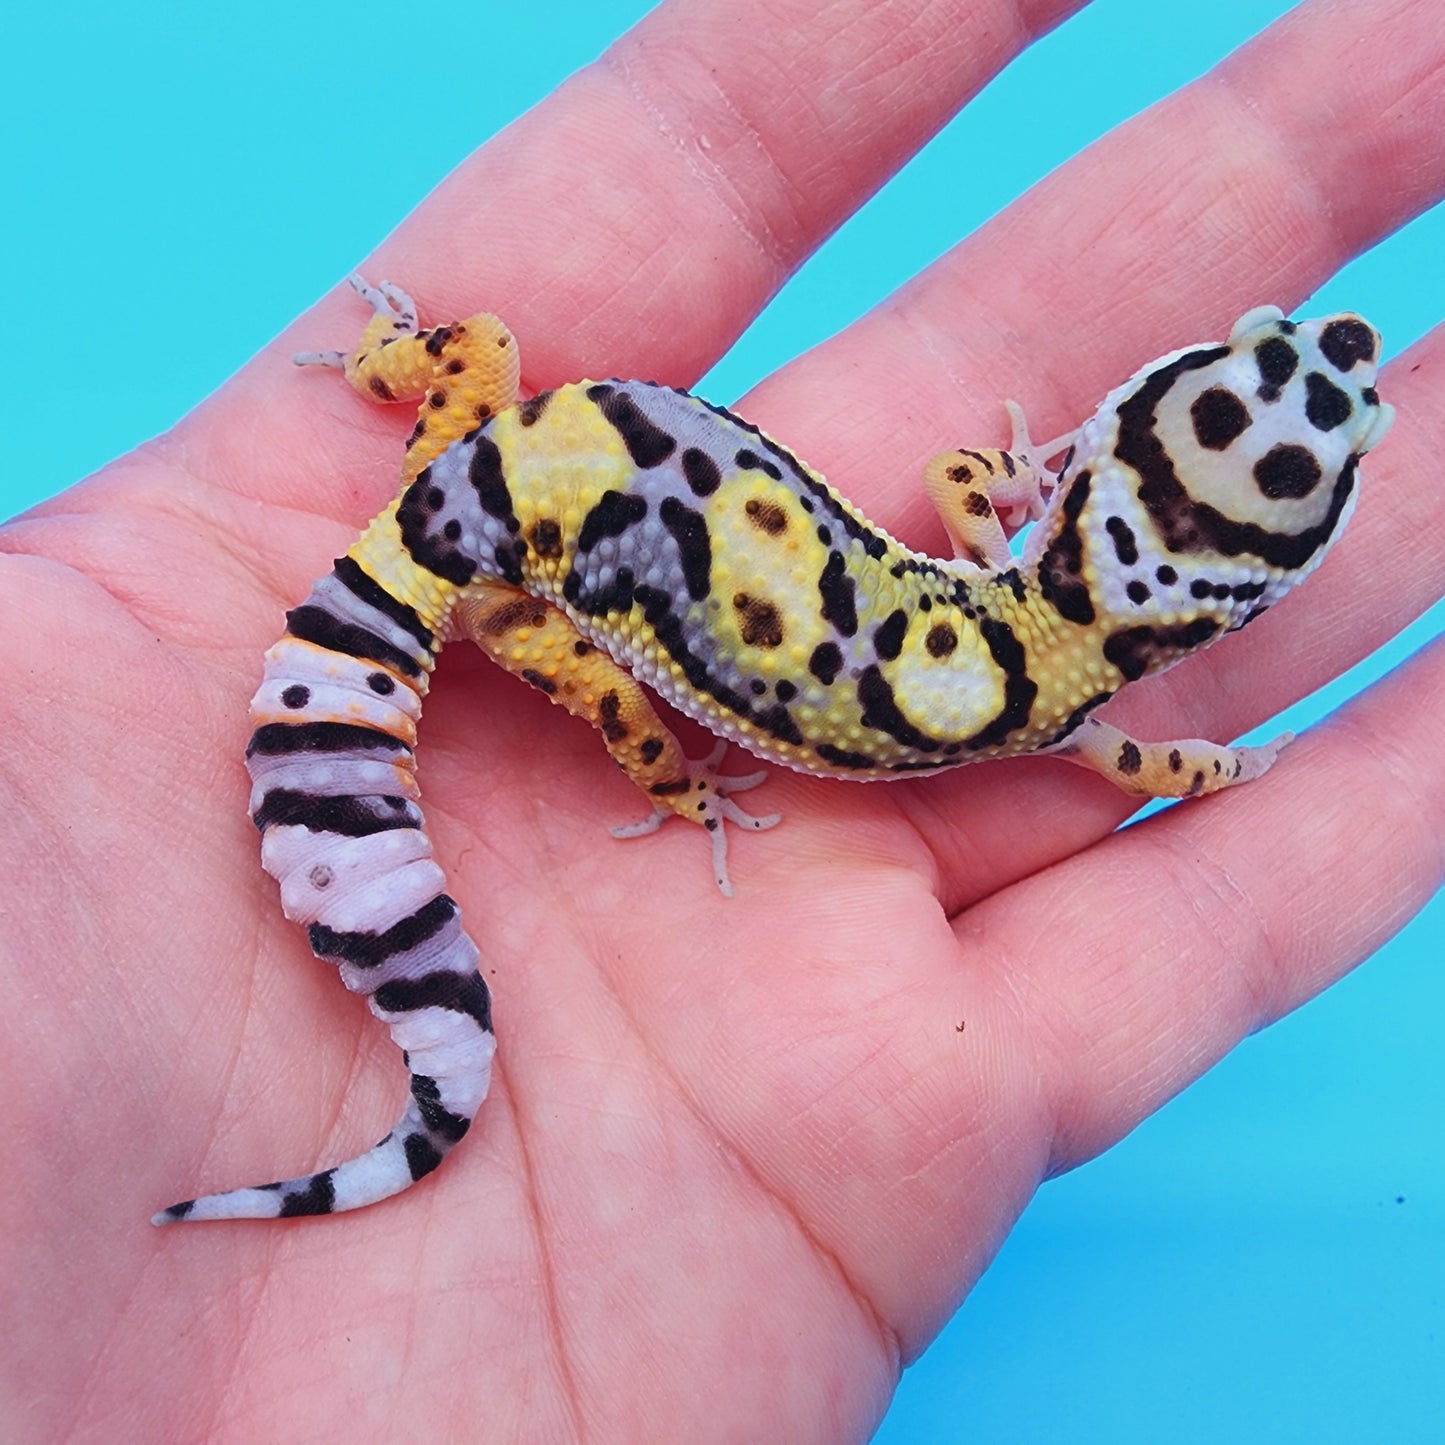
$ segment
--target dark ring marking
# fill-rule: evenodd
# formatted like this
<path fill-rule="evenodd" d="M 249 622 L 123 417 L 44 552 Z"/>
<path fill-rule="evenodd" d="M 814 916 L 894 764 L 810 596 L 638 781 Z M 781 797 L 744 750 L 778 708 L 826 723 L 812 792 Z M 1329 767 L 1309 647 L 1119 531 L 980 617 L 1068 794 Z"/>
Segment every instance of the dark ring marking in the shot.
<path fill-rule="evenodd" d="M 298 724 L 282 723 L 263 724 L 254 731 L 245 756 L 273 756 L 301 752 L 335 752 L 378 748 L 390 751 L 410 752 L 409 747 L 404 741 L 382 730 L 349 723 L 315 722 Z"/>
<path fill-rule="evenodd" d="M 413 980 L 397 980 L 384 985 L 372 995 L 378 1008 L 389 1013 L 412 1012 L 428 1007 L 438 1007 L 472 1017 L 483 1031 L 491 1032 L 490 995 L 484 980 L 474 971 L 464 975 L 453 970 L 440 970 Z"/>
<path fill-rule="evenodd" d="M 413 608 L 394 596 L 349 557 L 343 557 L 335 560 L 333 574 L 345 587 L 361 600 L 386 616 L 416 639 L 429 652 L 434 642 L 434 635 Z"/>
<path fill-rule="evenodd" d="M 364 968 L 377 967 L 393 955 L 413 948 L 433 937 L 458 913 L 457 905 L 447 894 L 439 894 L 416 911 L 382 932 L 368 931 L 342 932 L 316 922 L 308 928 L 308 936 L 313 950 L 319 957 L 343 961 Z"/>
<path fill-rule="evenodd" d="M 291 636 L 341 654 L 378 663 L 395 671 L 412 677 L 419 676 L 422 668 L 414 657 L 361 625 L 343 620 L 321 606 L 306 604 L 286 612 L 287 629 Z"/>

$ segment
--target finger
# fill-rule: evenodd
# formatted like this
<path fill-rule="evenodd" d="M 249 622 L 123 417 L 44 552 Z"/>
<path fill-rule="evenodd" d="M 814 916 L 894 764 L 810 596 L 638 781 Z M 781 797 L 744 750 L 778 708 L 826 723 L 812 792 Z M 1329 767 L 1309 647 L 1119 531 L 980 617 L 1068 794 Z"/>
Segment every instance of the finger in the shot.
<path fill-rule="evenodd" d="M 1445 189 L 1445 156 L 1434 139 L 1445 120 L 1445 11 L 1316 0 L 1287 17 L 1208 76 L 1130 123 L 1076 159 L 865 320 L 781 373 L 744 403 L 744 411 L 795 446 L 874 516 L 912 542 L 942 542 L 918 482 L 924 458 L 943 441 L 999 439 L 996 425 L 968 424 L 999 396 L 1041 397 L 1037 431 L 1052 433 L 1088 414 L 1103 393 L 1150 355 L 1183 342 L 1221 335 L 1245 305 L 1269 297 L 1293 303 L 1360 247 L 1387 234 Z M 1438 593 L 1441 499 L 1403 438 L 1431 408 L 1424 376 L 1438 377 L 1438 342 L 1432 341 L 1381 382 L 1411 409 L 1381 453 L 1367 463 L 1361 510 L 1341 549 L 1302 596 L 1221 649 L 1151 686 L 1156 702 L 1125 700 L 1119 716 L 1142 719 L 1146 736 L 1232 735 L 1346 667 L 1418 613 Z M 951 910 L 1104 834 L 1132 807 L 1087 776 L 1040 763 L 1027 784 L 1016 768 L 965 772 L 909 788 L 909 812 L 943 862 L 945 903 Z M 1361 83 L 1353 59 L 1366 45 L 1382 60 Z M 901 394 L 909 417 L 924 419 L 906 430 L 896 424 Z M 1381 96 L 1408 98 L 1382 114 Z"/>
<path fill-rule="evenodd" d="M 587 375 L 645 376 L 687 385 L 720 355 L 803 258 L 1021 48 L 1079 6 L 1082 0 L 907 0 L 884 7 L 861 0 L 779 6 L 758 0 L 673 0 L 648 16 L 602 57 L 474 154 L 410 216 L 363 267 L 406 283 L 428 316 L 445 321 L 484 307 L 505 316 L 520 338 L 526 382 L 534 389 Z M 254 427 L 254 389 L 274 384 L 285 351 L 346 342 L 356 321 L 351 297 L 339 294 L 264 357 L 264 375 L 249 374 L 201 417 L 229 428 Z M 276 391 L 275 427 L 303 426 L 316 392 L 290 383 Z M 276 465 L 263 477 L 236 478 L 253 492 L 295 499 L 295 466 Z M 328 449 L 327 464 L 339 467 L 377 450 L 350 434 Z M 375 459 L 379 477 L 391 486 L 392 462 Z"/>
<path fill-rule="evenodd" d="M 1007 890 L 954 924 L 960 938 L 979 930 L 1020 929 L 1025 939 L 1042 929 L 1068 946 L 1030 952 L 1030 968 L 1012 972 L 1007 985 L 1035 1024 L 1040 1066 L 1056 1101 L 1055 1170 L 1068 1168 L 1104 1150 L 1251 1032 L 1297 1008 L 1379 947 L 1429 900 L 1445 876 L 1445 771 L 1438 766 L 1438 717 L 1445 702 L 1445 641 L 1439 641 L 1349 705 L 1296 746 L 1303 765 L 1222 797 L 1212 809 L 1174 810 L 1105 841 L 1020 890 Z"/>

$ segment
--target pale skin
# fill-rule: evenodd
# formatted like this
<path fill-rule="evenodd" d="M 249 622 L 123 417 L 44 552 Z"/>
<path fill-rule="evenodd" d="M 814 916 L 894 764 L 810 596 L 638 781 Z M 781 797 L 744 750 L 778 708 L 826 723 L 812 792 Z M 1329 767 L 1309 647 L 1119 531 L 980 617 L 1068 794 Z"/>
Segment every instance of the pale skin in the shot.
<path fill-rule="evenodd" d="M 1254 1029 L 1300 1005 L 1372 952 L 1434 893 L 1445 862 L 1445 650 L 1437 643 L 1296 744 L 1266 779 L 1113 834 L 1134 803 L 1101 780 L 1050 759 L 991 764 L 929 781 L 855 787 L 778 773 L 753 797 L 786 820 L 769 834 L 733 836 L 734 901 L 718 897 L 703 835 L 678 823 L 626 844 L 606 832 L 644 807 L 586 728 L 458 642 L 444 654 L 421 734 L 421 779 L 433 835 L 497 996 L 498 1075 L 476 1129 L 445 1168 L 396 1201 L 343 1218 L 151 1231 L 148 1215 L 175 1197 L 332 1163 L 379 1136 L 396 1112 L 400 1068 L 383 1032 L 283 920 L 244 811 L 247 699 L 283 616 L 392 492 L 410 414 L 375 411 L 332 376 L 295 371 L 290 352 L 352 341 L 356 299 L 341 287 L 168 435 L 0 532 L 0 616 L 6 618 L 3 1012 L 0 1352 L 10 1439 L 855 1439 L 878 1421 L 898 1377 L 967 1293 L 1042 1180 L 1099 1154 Z M 853 328 L 773 377 L 740 405 L 894 533 L 936 551 L 946 546 L 921 488 L 922 463 L 942 446 L 1004 441 L 1003 397 L 1021 398 L 1039 435 L 1063 433 L 1142 360 L 1212 335 L 1260 300 L 1287 306 L 1445 191 L 1445 16 L 1437 6 L 1315 0 L 1196 85 L 1085 153 Z M 405 284 L 435 321 L 492 309 L 517 331 L 529 390 L 588 374 L 694 380 L 818 241 L 1030 36 L 1076 8 L 1065 0 L 939 5 L 926 32 L 861 2 L 805 6 L 780 34 L 774 6 L 677 2 L 468 162 L 360 268 Z M 1368 464 L 1358 517 L 1317 578 L 1247 632 L 1123 698 L 1107 714 L 1141 736 L 1232 737 L 1357 661 L 1436 599 L 1445 570 L 1445 334 L 1437 330 L 1382 373 L 1399 423 Z"/>

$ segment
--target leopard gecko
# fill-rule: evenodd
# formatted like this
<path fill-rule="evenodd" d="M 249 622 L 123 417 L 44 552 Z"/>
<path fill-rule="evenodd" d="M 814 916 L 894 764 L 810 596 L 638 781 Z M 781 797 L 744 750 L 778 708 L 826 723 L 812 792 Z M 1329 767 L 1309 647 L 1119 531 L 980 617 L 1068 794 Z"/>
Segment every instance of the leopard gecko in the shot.
<path fill-rule="evenodd" d="M 1387 433 L 1394 411 L 1375 392 L 1380 337 L 1352 313 L 1295 323 L 1269 305 L 1246 312 L 1224 341 L 1179 349 L 1136 372 L 1073 435 L 1036 448 L 1016 406 L 1010 449 L 948 451 L 930 461 L 922 478 L 954 548 L 952 559 L 929 558 L 896 542 L 757 426 L 684 391 L 642 381 L 580 381 L 519 400 L 519 360 L 512 334 L 491 314 L 424 331 L 405 292 L 352 279 L 375 313 L 354 351 L 298 355 L 297 362 L 338 367 L 360 393 L 383 402 L 422 398 L 396 497 L 288 618 L 252 704 L 251 813 L 287 916 L 308 926 L 311 947 L 389 1028 L 410 1072 L 410 1097 L 398 1125 L 370 1151 L 314 1175 L 182 1201 L 154 1222 L 327 1214 L 392 1197 L 433 1170 L 467 1131 L 487 1091 L 494 1045 L 488 989 L 425 832 L 413 770 L 416 727 L 437 651 L 460 636 L 600 732 L 610 755 L 652 804 L 649 815 L 613 833 L 636 838 L 677 815 L 709 832 L 716 882 L 728 894 L 725 825 L 763 830 L 779 818 L 748 814 L 733 798 L 764 778 L 719 771 L 728 741 L 799 771 L 855 780 L 910 778 L 993 757 L 1044 752 L 1090 767 L 1133 794 L 1175 798 L 1210 793 L 1260 776 L 1285 744 L 1230 748 L 1199 740 L 1141 742 L 1093 714 L 1120 687 L 1244 627 L 1318 567 L 1355 507 L 1358 460 Z M 718 735 L 707 758 L 688 759 L 641 684 Z M 1033 519 L 1020 556 L 1010 554 L 1009 534 Z M 1056 478 L 1043 463 L 1065 453 Z"/>

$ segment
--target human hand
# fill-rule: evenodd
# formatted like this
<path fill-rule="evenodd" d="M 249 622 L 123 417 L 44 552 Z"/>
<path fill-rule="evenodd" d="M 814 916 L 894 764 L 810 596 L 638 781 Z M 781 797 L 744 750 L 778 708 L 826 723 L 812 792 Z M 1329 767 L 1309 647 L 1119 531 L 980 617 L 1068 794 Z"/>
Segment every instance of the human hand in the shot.
<path fill-rule="evenodd" d="M 464 1151 L 406 1201 L 339 1221 L 155 1237 L 142 1221 L 179 1188 L 218 1187 L 342 1157 L 392 1117 L 397 1067 L 384 1035 L 284 924 L 242 811 L 245 696 L 283 613 L 392 490 L 406 418 L 379 417 L 323 380 L 291 373 L 288 351 L 347 340 L 355 313 L 339 292 L 173 433 L 3 534 L 15 676 L 41 680 L 11 695 L 8 956 L 24 963 L 11 1037 L 9 1238 L 33 1238 L 7 1318 L 43 1321 L 13 1352 L 44 1410 L 71 1408 L 74 1379 L 55 1332 L 77 1316 L 108 1345 L 81 1406 L 101 1421 L 153 1370 L 151 1321 L 183 1308 L 205 1323 L 168 1348 L 166 1398 L 148 1402 L 150 1434 L 350 1430 L 445 1435 L 463 1429 L 667 1439 L 699 1425 L 748 1438 L 846 1438 L 876 1418 L 894 1381 L 983 1268 L 1039 1180 L 1104 1148 L 1241 1037 L 1318 990 L 1379 942 L 1439 882 L 1440 774 L 1432 743 L 1442 681 L 1438 647 L 1303 743 L 1261 784 L 1111 837 L 1129 802 L 1055 762 L 1029 761 L 883 789 L 775 777 L 766 792 L 786 826 L 733 847 L 736 902 L 717 900 L 700 840 L 679 828 L 624 848 L 604 835 L 636 802 L 584 730 L 456 647 L 448 652 L 423 730 L 421 769 L 433 831 L 498 995 L 499 1083 Z M 1413 91 L 1408 116 L 1326 83 L 1365 30 L 1364 6 L 1334 4 L 1275 32 L 1230 66 L 1231 87 L 1198 87 L 1075 161 L 889 304 L 740 404 L 895 534 L 938 542 L 917 478 L 930 450 L 995 430 L 1001 396 L 1024 396 L 1041 432 L 1062 431 L 1141 360 L 1220 330 L 1254 300 L 1290 301 L 1439 192 L 1439 33 L 1381 45 L 1370 94 Z M 365 266 L 413 288 L 434 320 L 488 305 L 517 327 L 532 388 L 591 372 L 692 380 L 813 245 L 1009 53 L 964 24 L 923 44 L 873 7 L 834 6 L 779 37 L 744 6 L 665 9 L 615 55 L 478 155 Z M 1232 734 L 1339 671 L 1435 598 L 1441 574 L 1441 503 L 1429 486 L 1442 346 L 1436 336 L 1385 373 L 1402 424 L 1367 468 L 1359 517 L 1309 590 L 1223 647 L 1120 701 L 1141 733 Z M 1271 146 L 1221 147 L 1241 113 Z M 1319 230 L 1319 196 L 1333 195 L 1348 230 Z M 1070 7 L 1031 6 L 1036 28 Z"/>

